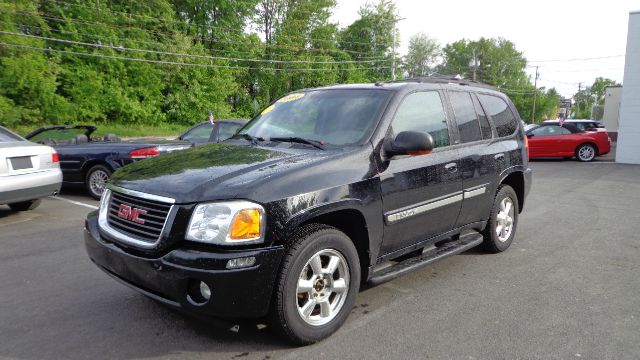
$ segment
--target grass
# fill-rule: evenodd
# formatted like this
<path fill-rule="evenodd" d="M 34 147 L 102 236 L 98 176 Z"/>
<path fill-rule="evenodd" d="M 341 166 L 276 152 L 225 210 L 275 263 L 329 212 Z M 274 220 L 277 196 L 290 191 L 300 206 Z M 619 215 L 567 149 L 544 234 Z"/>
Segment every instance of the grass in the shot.
<path fill-rule="evenodd" d="M 121 137 L 143 137 L 147 136 L 160 137 L 177 137 L 188 130 L 191 126 L 173 124 L 151 125 L 138 125 L 116 124 L 104 124 L 100 125 L 96 125 L 97 129 L 92 135 L 102 137 L 106 134 L 111 133 Z M 38 128 L 40 126 L 18 126 L 11 129 L 21 135 L 25 135 L 30 132 Z"/>

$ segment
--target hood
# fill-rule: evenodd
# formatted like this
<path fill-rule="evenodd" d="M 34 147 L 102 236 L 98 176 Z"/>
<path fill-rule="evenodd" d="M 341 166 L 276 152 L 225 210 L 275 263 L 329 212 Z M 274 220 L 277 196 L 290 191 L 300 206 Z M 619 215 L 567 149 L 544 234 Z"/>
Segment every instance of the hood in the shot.
<path fill-rule="evenodd" d="M 137 162 L 119 169 L 113 174 L 110 184 L 132 190 L 174 198 L 177 203 L 187 203 L 225 198 L 233 198 L 238 194 L 237 187 L 251 185 L 226 180 L 239 178 L 249 173 L 257 174 L 254 178 L 259 178 L 262 170 L 273 169 L 300 155 L 253 147 L 224 144 L 209 144 L 177 152 L 165 154 L 157 157 Z"/>

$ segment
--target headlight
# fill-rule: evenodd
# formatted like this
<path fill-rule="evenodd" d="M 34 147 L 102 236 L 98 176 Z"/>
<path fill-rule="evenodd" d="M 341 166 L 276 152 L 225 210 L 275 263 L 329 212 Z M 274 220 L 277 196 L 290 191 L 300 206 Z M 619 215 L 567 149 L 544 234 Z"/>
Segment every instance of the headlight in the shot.
<path fill-rule="evenodd" d="M 104 189 L 104 190 L 101 197 L 100 203 L 100 207 L 99 209 L 100 213 L 106 213 L 108 210 L 110 198 L 111 190 L 107 189 Z"/>
<path fill-rule="evenodd" d="M 222 245 L 232 245 L 237 244 L 260 243 L 264 241 L 265 216 L 264 208 L 257 204 L 246 201 L 231 201 L 227 202 L 211 203 L 197 205 L 190 220 L 187 232 L 186 239 L 199 242 Z"/>

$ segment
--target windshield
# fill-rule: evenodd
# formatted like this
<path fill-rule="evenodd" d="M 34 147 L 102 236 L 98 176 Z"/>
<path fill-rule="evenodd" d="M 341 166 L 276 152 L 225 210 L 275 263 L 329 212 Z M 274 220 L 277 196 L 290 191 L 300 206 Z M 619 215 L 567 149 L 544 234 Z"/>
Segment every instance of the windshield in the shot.
<path fill-rule="evenodd" d="M 535 128 L 539 126 L 538 124 L 528 124 L 524 126 L 524 131 L 526 132 Z"/>
<path fill-rule="evenodd" d="M 295 93 L 283 97 L 265 109 L 248 123 L 238 134 L 247 134 L 257 138 L 272 138 L 295 137 L 313 140 L 327 144 L 340 145 L 360 144 L 371 132 L 377 119 L 391 92 L 374 89 L 337 89 L 335 90 L 320 90 Z"/>
<path fill-rule="evenodd" d="M 54 129 L 46 130 L 42 132 L 37 134 L 29 139 L 30 141 L 37 142 L 59 144 L 70 144 L 77 135 L 81 135 L 85 134 L 87 130 L 83 128 L 71 128 L 69 129 Z"/>
<path fill-rule="evenodd" d="M 6 129 L 2 127 L 0 127 L 0 142 L 11 142 L 24 141 L 24 139 Z"/>

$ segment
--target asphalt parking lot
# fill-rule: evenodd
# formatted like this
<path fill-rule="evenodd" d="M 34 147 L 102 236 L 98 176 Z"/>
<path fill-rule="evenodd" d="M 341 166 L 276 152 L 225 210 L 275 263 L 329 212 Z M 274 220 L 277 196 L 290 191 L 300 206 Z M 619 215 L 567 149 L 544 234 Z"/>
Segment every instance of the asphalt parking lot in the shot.
<path fill-rule="evenodd" d="M 490 255 L 474 250 L 452 257 L 383 285 L 361 291 L 350 319 L 336 334 L 324 342 L 304 348 L 290 348 L 257 322 L 234 324 L 202 322 L 167 309 L 114 281 L 95 267 L 85 254 L 82 236 L 83 218 L 97 203 L 76 189 L 65 190 L 59 199 L 46 199 L 36 211 L 14 214 L 5 205 L 0 208 L 0 358 L 31 359 L 125 359 L 139 358 L 194 359 L 378 359 L 637 359 L 640 355 L 640 241 L 640 166 L 620 165 L 602 161 L 585 164 L 572 161 L 535 161 L 530 165 L 535 170 L 533 187 L 520 221 L 517 236 L 510 250 L 500 255 Z"/>

